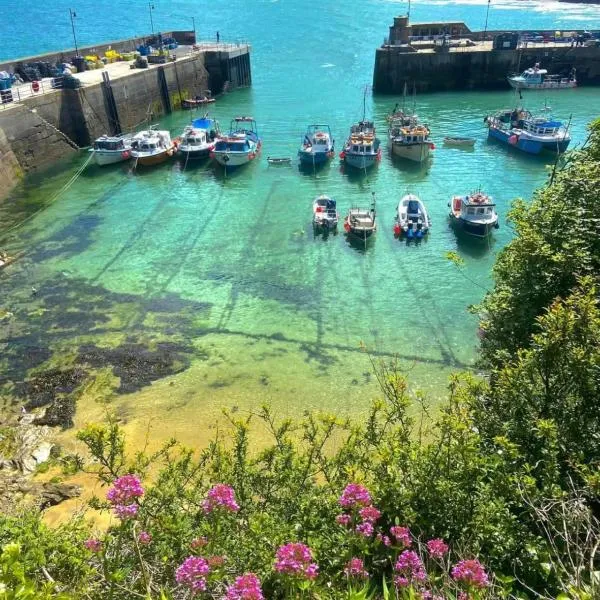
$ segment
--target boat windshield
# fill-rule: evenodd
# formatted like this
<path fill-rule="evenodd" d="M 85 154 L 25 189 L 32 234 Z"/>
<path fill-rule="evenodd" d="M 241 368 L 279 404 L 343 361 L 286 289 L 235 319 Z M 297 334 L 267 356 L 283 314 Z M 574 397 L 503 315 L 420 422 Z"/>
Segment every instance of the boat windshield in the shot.
<path fill-rule="evenodd" d="M 245 141 L 233 142 L 223 140 L 218 142 L 215 147 L 216 151 L 241 152 L 248 150 L 248 145 Z"/>
<path fill-rule="evenodd" d="M 114 151 L 119 150 L 123 150 L 124 146 L 123 140 L 99 140 L 94 143 L 94 150 L 112 150 Z"/>
<path fill-rule="evenodd" d="M 418 214 L 419 212 L 419 204 L 418 202 L 414 200 L 410 200 L 408 203 L 407 209 L 407 213 L 410 214 Z"/>

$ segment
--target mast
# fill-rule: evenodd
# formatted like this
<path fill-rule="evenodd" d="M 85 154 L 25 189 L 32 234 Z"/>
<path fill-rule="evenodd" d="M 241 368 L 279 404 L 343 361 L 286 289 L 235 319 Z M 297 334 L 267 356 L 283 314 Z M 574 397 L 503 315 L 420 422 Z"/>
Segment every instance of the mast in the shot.
<path fill-rule="evenodd" d="M 363 100 L 363 113 L 362 120 L 364 123 L 366 116 L 366 101 L 367 87 L 366 85 L 364 89 Z"/>
<path fill-rule="evenodd" d="M 406 80 L 404 84 L 403 95 L 403 106 L 402 104 L 403 114 L 405 111 L 406 100 L 407 92 L 407 82 Z"/>

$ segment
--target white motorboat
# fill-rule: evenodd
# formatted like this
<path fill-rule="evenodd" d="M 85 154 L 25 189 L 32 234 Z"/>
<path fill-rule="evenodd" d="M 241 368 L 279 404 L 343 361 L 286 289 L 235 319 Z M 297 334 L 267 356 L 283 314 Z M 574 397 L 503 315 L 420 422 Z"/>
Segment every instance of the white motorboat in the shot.
<path fill-rule="evenodd" d="M 427 235 L 431 226 L 431 221 L 427 210 L 424 204 L 418 196 L 409 193 L 402 197 L 398 204 L 396 214 L 396 222 L 394 226 L 394 233 L 398 236 L 404 236 L 409 239 L 415 238 L 419 239 Z"/>
<path fill-rule="evenodd" d="M 344 220 L 344 228 L 347 234 L 365 242 L 376 232 L 377 227 L 376 220 L 375 195 L 373 192 L 371 208 L 366 208 L 354 207 L 350 208 Z"/>
<path fill-rule="evenodd" d="M 495 205 L 491 197 L 480 191 L 475 192 L 465 196 L 455 195 L 449 204 L 450 209 L 449 216 L 451 224 L 460 231 L 470 235 L 483 238 L 489 236 L 493 229 L 498 229 L 498 216 L 495 209 Z"/>
<path fill-rule="evenodd" d="M 171 140 L 170 132 L 165 130 L 150 129 L 138 133 L 133 137 L 131 155 L 136 161 L 137 165 L 148 166 L 153 166 L 164 162 L 174 155 L 177 147 L 175 142 Z"/>
<path fill-rule="evenodd" d="M 180 137 L 178 148 L 179 155 L 187 159 L 198 159 L 207 158 L 215 145 L 214 141 L 218 134 L 218 124 L 213 120 L 205 117 L 200 119 L 195 119 L 192 124 L 185 127 Z"/>
<path fill-rule="evenodd" d="M 236 167 L 246 164 L 255 159 L 261 149 L 262 141 L 258 135 L 255 120 L 251 117 L 236 117 L 231 121 L 229 134 L 216 138 L 215 148 L 211 153 L 211 157 L 215 159 L 220 165 L 227 167 Z"/>
<path fill-rule="evenodd" d="M 544 90 L 571 89 L 577 87 L 576 72 L 573 68 L 569 77 L 562 77 L 558 75 L 548 75 L 547 69 L 541 69 L 538 62 L 532 68 L 528 68 L 519 75 L 512 75 L 507 78 L 510 85 L 516 89 L 527 89 L 534 90 L 539 89 Z"/>
<path fill-rule="evenodd" d="M 317 229 L 330 230 L 337 228 L 339 217 L 339 213 L 337 212 L 336 201 L 328 196 L 324 195 L 321 195 L 313 200 L 313 226 Z"/>
<path fill-rule="evenodd" d="M 93 146 L 89 151 L 93 153 L 93 157 L 96 163 L 101 166 L 122 162 L 131 158 L 132 144 L 131 146 L 132 139 L 130 135 L 111 136 L 103 135 L 95 140 Z"/>

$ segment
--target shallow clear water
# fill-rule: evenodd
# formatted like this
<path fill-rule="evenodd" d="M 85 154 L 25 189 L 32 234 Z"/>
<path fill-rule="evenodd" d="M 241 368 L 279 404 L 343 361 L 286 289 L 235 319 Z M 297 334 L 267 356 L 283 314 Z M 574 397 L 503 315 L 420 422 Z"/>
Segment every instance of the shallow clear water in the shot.
<path fill-rule="evenodd" d="M 12 231 L 5 246 L 23 258 L 0 275 L 0 306 L 14 314 L 0 323 L 1 362 L 10 380 L 25 377 L 27 368 L 67 365 L 93 353 L 96 367 L 109 366 L 121 380 L 121 394 L 113 403 L 140 441 L 151 417 L 156 435 L 174 435 L 191 444 L 203 439 L 222 406 L 250 409 L 269 399 L 282 414 L 318 408 L 342 413 L 363 411 L 376 391 L 367 356 L 360 349 L 361 341 L 375 354 L 399 356 L 414 382 L 435 397 L 441 394 L 450 371 L 472 367 L 476 349 L 476 319 L 466 311 L 490 284 L 490 270 L 496 254 L 512 236 L 504 220 L 512 198 L 527 197 L 548 177 L 546 161 L 516 154 L 486 140 L 483 115 L 514 103 L 513 93 L 449 93 L 417 96 L 417 112 L 430 124 L 437 147 L 431 162 L 423 167 L 393 162 L 386 151 L 380 164 L 367 175 L 344 173 L 337 159 L 318 173 L 302 173 L 294 166 L 267 166 L 266 155 L 294 157 L 307 123 L 329 122 L 339 149 L 350 125 L 362 115 L 362 87 L 371 80 L 375 47 L 382 41 L 395 14 L 405 11 L 405 3 L 383 1 L 304 3 L 282 1 L 253 3 L 253 14 L 242 20 L 247 2 L 217 2 L 205 18 L 195 2 L 156 2 L 155 23 L 185 28 L 194 13 L 200 33 L 220 30 L 222 39 L 247 39 L 252 43 L 253 89 L 236 91 L 218 100 L 211 112 L 225 127 L 235 114 L 254 114 L 264 141 L 262 159 L 227 177 L 210 165 L 173 162 L 150 171 L 131 173 L 128 167 L 90 168 L 53 201 L 86 157 L 37 180 L 28 181 L 0 210 L 0 231 L 33 214 L 21 228 Z M 310 223 L 313 196 L 324 192 L 336 197 L 341 214 L 354 204 L 369 205 L 371 192 L 376 192 L 379 231 L 366 250 L 348 243 L 341 227 L 337 236 L 315 237 Z M 492 6 L 489 28 L 528 27 L 534 29 L 600 26 L 600 8 L 519 1 Z M 488 244 L 458 240 L 446 222 L 448 197 L 480 187 L 496 198 L 502 226 Z M 128 2 L 78 7 L 79 43 L 140 33 L 149 28 L 146 4 Z M 51 10 L 36 0 L 30 9 L 40 23 L 35 40 L 15 22 L 9 43 L 0 50 L 5 57 L 29 54 L 70 44 L 64 16 L 68 3 L 58 1 Z M 536 111 L 547 101 L 556 117 L 572 121 L 573 147 L 584 142 L 586 123 L 596 116 L 600 91 L 589 88 L 526 96 L 527 107 Z M 394 239 L 392 231 L 396 203 L 408 189 L 420 195 L 432 215 L 433 227 L 429 239 L 412 246 Z M 484 26 L 486 4 L 413 3 L 414 20 L 463 19 L 475 30 Z M 132 383 L 138 373 L 129 358 L 137 353 L 168 362 L 160 378 L 141 373 L 145 386 Z M 399 97 L 369 97 L 367 109 L 385 139 L 385 116 Z M 77 425 L 102 414 L 98 390 L 89 390 L 78 406 Z M 442 147 L 441 139 L 446 135 L 468 135 L 478 138 L 474 152 Z M 177 113 L 160 122 L 176 135 L 190 114 Z M 466 262 L 463 275 L 445 257 L 446 251 L 457 251 Z M 14 0 L 0 5 L 0 20 L 14 9 Z"/>

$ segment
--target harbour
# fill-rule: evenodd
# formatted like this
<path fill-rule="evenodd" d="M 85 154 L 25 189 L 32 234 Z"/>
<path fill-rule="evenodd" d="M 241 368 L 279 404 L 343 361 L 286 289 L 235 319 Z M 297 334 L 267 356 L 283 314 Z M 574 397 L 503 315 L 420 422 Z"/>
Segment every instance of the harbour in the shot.
<path fill-rule="evenodd" d="M 398 355 L 413 382 L 435 399 L 443 393 L 450 372 L 474 367 L 478 320 L 466 308 L 478 302 L 489 284 L 494 255 L 513 237 L 505 218 L 513 198 L 526 197 L 547 178 L 546 161 L 518 155 L 488 140 L 483 116 L 515 102 L 507 83 L 505 91 L 417 93 L 417 112 L 430 126 L 435 149 L 429 162 L 414 165 L 392 159 L 385 147 L 380 162 L 366 174 L 343 169 L 337 156 L 352 124 L 361 120 L 364 83 L 372 74 L 373 52 L 396 7 L 369 7 L 369 53 L 357 53 L 349 43 L 361 29 L 357 23 L 346 27 L 345 14 L 319 24 L 314 36 L 319 39 L 335 34 L 340 51 L 335 58 L 297 53 L 304 37 L 287 29 L 280 33 L 281 58 L 272 62 L 269 46 L 257 31 L 246 37 L 252 44 L 252 86 L 222 95 L 207 111 L 226 128 L 231 118 L 247 114 L 255 117 L 263 143 L 261 158 L 228 175 L 209 162 L 194 164 L 174 160 L 152 169 L 131 171 L 131 164 L 86 170 L 53 201 L 89 157 L 72 151 L 63 163 L 26 178 L 0 207 L 2 232 L 28 219 L 1 242 L 13 255 L 25 255 L 0 274 L 4 309 L 14 316 L 2 320 L 4 383 L 83 365 L 91 384 L 77 402 L 74 427 L 102 418 L 106 407 L 95 400 L 106 393 L 134 441 L 142 443 L 149 425 L 157 438 L 174 436 L 193 446 L 209 437 L 224 407 L 247 414 L 267 399 L 281 415 L 319 408 L 342 415 L 361 413 L 376 392 L 368 357 L 361 349 L 361 341 L 377 358 Z M 448 223 L 448 204 L 453 194 L 467 194 L 482 186 L 494 199 L 501 223 L 487 243 L 475 244 L 458 237 Z M 573 148 L 585 141 L 587 124 L 596 114 L 597 89 L 582 87 L 551 96 L 523 94 L 532 110 L 542 108 L 546 100 L 564 121 L 574 114 L 570 128 Z M 410 189 L 426 203 L 432 223 L 427 239 L 416 245 L 396 240 L 393 228 L 399 199 Z M 336 143 L 336 156 L 317 172 L 300 170 L 295 158 L 309 124 L 326 122 Z M 347 243 L 341 222 L 351 206 L 369 207 L 372 191 L 376 191 L 378 231 L 366 249 Z M 335 199 L 341 219 L 339 234 L 313 236 L 311 203 L 322 192 Z M 368 96 L 367 114 L 385 141 L 388 115 L 402 94 Z M 161 129 L 177 136 L 194 116 L 180 110 L 157 117 Z M 444 136 L 475 137 L 474 149 L 443 147 Z M 282 7 L 260 6 L 261 15 L 282 25 Z M 466 263 L 462 274 L 445 256 L 456 251 Z M 269 165 L 267 156 L 293 158 L 290 165 Z M 299 21 L 307 26 L 318 20 L 310 11 Z M 320 93 L 308 97 L 301 92 L 315 84 Z M 19 392 L 10 387 L 10 397 L 20 402 Z M 440 13 L 435 5 L 420 10 Z"/>

